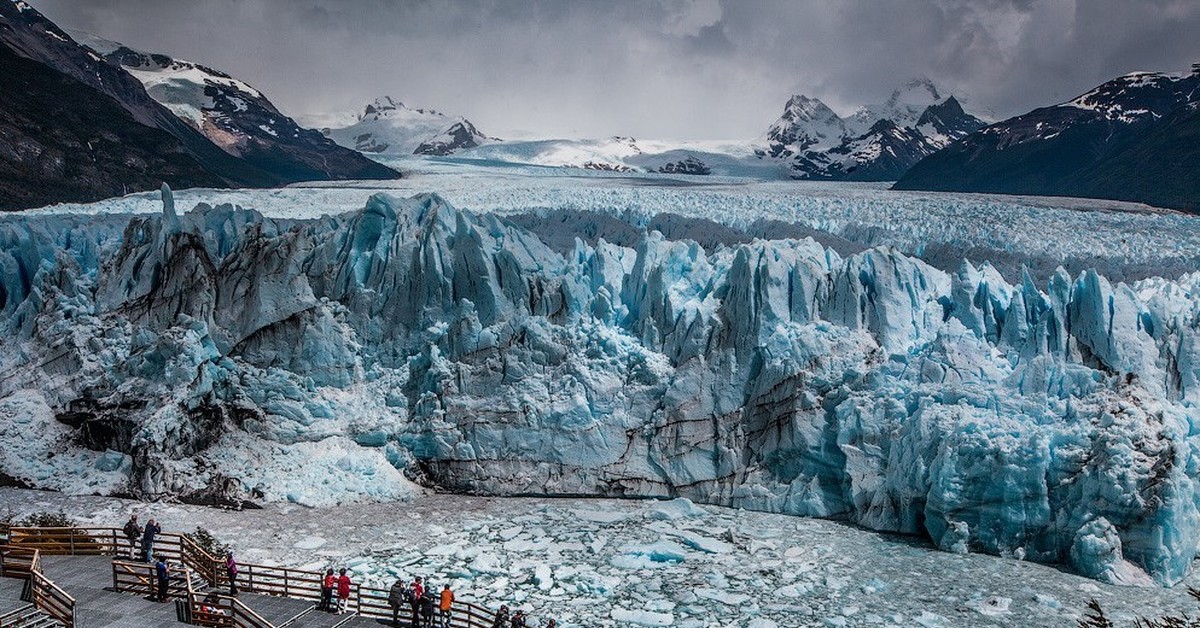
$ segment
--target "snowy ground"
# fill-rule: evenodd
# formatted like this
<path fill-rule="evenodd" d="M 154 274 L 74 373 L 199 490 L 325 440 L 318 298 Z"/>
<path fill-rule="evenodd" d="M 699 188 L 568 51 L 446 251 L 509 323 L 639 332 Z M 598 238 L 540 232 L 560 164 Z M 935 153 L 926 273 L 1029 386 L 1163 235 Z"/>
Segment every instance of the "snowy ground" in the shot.
<path fill-rule="evenodd" d="M 803 626 L 1072 626 L 1089 598 L 1098 599 L 1120 626 L 1129 626 L 1136 614 L 1197 611 L 1183 584 L 1173 589 L 1119 587 L 1101 584 L 1042 565 L 980 555 L 958 555 L 941 552 L 916 539 L 878 534 L 827 521 L 670 502 L 585 499 L 487 498 L 427 494 L 411 503 L 366 504 L 326 510 L 274 503 L 259 511 L 231 512 L 173 504 L 147 504 L 111 498 L 67 496 L 55 493 L 0 488 L 0 514 L 63 510 L 81 522 L 118 527 L 132 510 L 160 520 L 168 532 L 203 526 L 234 545 L 244 562 L 276 563 L 307 568 L 349 566 L 356 580 L 386 586 L 397 576 L 431 575 L 436 585 L 450 581 L 462 599 L 495 607 L 504 602 L 530 610 L 538 627 L 553 615 L 565 626 L 668 626 L 761 628 Z"/>
<path fill-rule="evenodd" d="M 272 217 L 314 218 L 362 208 L 370 192 L 385 191 L 403 195 L 437 191 L 458 209 L 506 214 L 558 210 L 589 210 L 611 214 L 652 216 L 663 212 L 707 219 L 742 228 L 759 219 L 778 220 L 824 231 L 866 246 L 890 244 L 951 271 L 962 257 L 990 261 L 1012 281 L 1019 281 L 1019 265 L 1030 265 L 1041 278 L 1061 263 L 1073 274 L 1092 266 L 1111 279 L 1132 280 L 1151 275 L 1173 278 L 1200 266 L 1200 218 L 1132 203 L 1083 199 L 889 191 L 884 184 L 870 184 L 782 181 L 758 178 L 614 173 L 450 159 L 403 159 L 392 162 L 406 174 L 400 180 L 302 184 L 273 190 L 186 190 L 175 193 L 181 211 L 203 202 L 212 205 L 228 203 L 256 209 Z M 24 213 L 28 215 L 67 213 L 155 213 L 162 210 L 157 190 L 83 205 L 60 205 Z"/>

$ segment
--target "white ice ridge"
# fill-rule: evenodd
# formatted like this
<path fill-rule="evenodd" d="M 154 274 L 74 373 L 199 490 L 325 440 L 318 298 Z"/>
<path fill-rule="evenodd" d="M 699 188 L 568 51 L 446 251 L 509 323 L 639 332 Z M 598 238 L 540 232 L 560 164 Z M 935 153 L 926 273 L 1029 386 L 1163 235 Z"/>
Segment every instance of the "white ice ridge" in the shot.
<path fill-rule="evenodd" d="M 474 492 L 668 496 L 768 511 L 846 519 L 871 529 L 928 535 L 941 548 L 1066 563 L 1085 575 L 1114 582 L 1175 584 L 1187 574 L 1200 539 L 1196 478 L 1200 395 L 1200 274 L 1115 285 L 1093 272 L 1010 285 L 987 263 L 948 274 L 886 247 L 843 257 L 809 239 L 754 242 L 707 252 L 697 244 L 648 233 L 635 248 L 580 242 L 565 256 L 499 216 L 458 211 L 434 194 L 402 199 L 375 194 L 361 211 L 310 221 L 270 220 L 252 211 L 201 206 L 169 226 L 162 217 L 14 218 L 0 222 L 0 471 L 33 485 L 76 491 L 287 500 L 310 504 L 405 497 L 415 489 L 407 478 Z"/>

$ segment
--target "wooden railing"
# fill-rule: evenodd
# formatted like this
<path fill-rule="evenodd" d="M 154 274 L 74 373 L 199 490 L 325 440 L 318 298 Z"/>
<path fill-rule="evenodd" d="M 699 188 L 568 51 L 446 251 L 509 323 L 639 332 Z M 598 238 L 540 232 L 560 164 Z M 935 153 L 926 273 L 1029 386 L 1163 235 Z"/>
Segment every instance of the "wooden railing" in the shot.
<path fill-rule="evenodd" d="M 390 591 L 386 589 L 359 586 L 356 592 L 352 590 L 352 600 L 356 599 L 358 615 L 380 619 L 391 619 L 393 615 L 388 599 Z M 491 628 L 496 614 L 485 608 L 470 603 L 455 601 L 452 608 L 450 627 L 455 628 Z M 400 616 L 402 620 L 411 616 L 410 606 L 406 603 L 401 608 Z M 434 624 L 441 625 L 440 620 Z"/>
<path fill-rule="evenodd" d="M 182 578 L 173 578 L 168 595 L 187 599 L 195 624 L 216 626 L 239 626 L 251 628 L 270 628 L 270 624 L 236 599 L 223 596 L 222 616 L 202 617 L 195 592 L 189 593 L 189 569 L 199 575 L 212 587 L 227 591 L 229 584 L 223 561 L 213 556 L 182 535 L 165 533 L 156 536 L 153 553 L 186 568 L 171 570 L 176 574 L 183 573 Z M 11 528 L 10 545 L 0 550 L 19 552 L 36 550 L 44 554 L 103 555 L 128 556 L 129 543 L 121 530 L 114 528 L 81 528 Z M 319 572 L 247 563 L 241 563 L 236 586 L 243 592 L 316 601 L 320 599 L 323 574 Z M 131 561 L 113 560 L 114 589 L 151 594 L 156 582 L 153 565 Z M 391 620 L 392 610 L 388 602 L 389 590 L 353 584 L 347 607 L 365 617 Z M 450 625 L 454 628 L 491 628 L 495 613 L 478 605 L 455 601 Z M 409 610 L 407 603 L 400 611 L 405 617 Z"/>
<path fill-rule="evenodd" d="M 76 624 L 76 600 L 56 584 L 43 575 L 39 568 L 32 572 L 32 584 L 33 602 L 36 607 L 60 622 L 67 628 L 73 628 Z"/>
<path fill-rule="evenodd" d="M 191 606 L 191 616 L 192 624 L 212 628 L 277 628 L 238 598 L 226 596 L 206 596 L 203 601 L 192 601 Z"/>
<path fill-rule="evenodd" d="M 76 623 L 75 612 L 76 600 L 43 574 L 41 564 L 41 551 L 36 548 L 13 547 L 9 545 L 0 546 L 0 576 L 20 579 L 29 580 L 33 603 L 38 609 L 62 623 L 67 628 L 74 628 Z"/>
<path fill-rule="evenodd" d="M 112 565 L 113 590 L 117 592 L 132 593 L 143 595 L 157 596 L 158 592 L 157 572 L 155 566 L 147 563 L 113 560 Z M 190 581 L 190 571 L 186 568 L 168 567 L 168 578 L 167 597 L 173 599 L 189 599 Z"/>
<path fill-rule="evenodd" d="M 28 580 L 40 560 L 38 550 L 30 548 L 16 548 L 9 546 L 0 546 L 0 577 L 7 577 Z"/>
<path fill-rule="evenodd" d="M 10 529 L 8 543 L 9 547 L 33 548 L 38 549 L 42 555 L 114 555 L 118 541 L 117 530 L 106 528 L 86 528 L 76 527 L 54 528 L 38 528 L 14 527 Z M 122 536 L 119 540 L 127 547 Z"/>

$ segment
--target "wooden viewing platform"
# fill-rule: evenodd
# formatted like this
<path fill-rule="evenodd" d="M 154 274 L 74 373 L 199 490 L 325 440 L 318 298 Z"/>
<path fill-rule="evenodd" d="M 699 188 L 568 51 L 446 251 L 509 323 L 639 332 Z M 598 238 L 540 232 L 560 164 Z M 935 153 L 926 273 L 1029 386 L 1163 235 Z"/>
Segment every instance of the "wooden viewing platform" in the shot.
<path fill-rule="evenodd" d="M 154 553 L 168 560 L 169 570 L 168 604 L 152 601 L 157 578 L 152 564 L 126 560 L 130 546 L 122 531 L 115 528 L 12 528 L 0 528 L 0 628 L 114 628 L 164 626 L 179 623 L 216 628 L 355 628 L 391 626 L 392 611 L 387 601 L 389 590 L 353 584 L 345 615 L 319 611 L 321 572 L 239 563 L 237 598 L 222 594 L 230 587 L 223 563 L 183 535 L 162 533 L 155 538 Z M 451 628 L 491 628 L 495 614 L 479 606 L 455 600 Z M 400 615 L 400 625 L 409 628 L 407 604 Z"/>

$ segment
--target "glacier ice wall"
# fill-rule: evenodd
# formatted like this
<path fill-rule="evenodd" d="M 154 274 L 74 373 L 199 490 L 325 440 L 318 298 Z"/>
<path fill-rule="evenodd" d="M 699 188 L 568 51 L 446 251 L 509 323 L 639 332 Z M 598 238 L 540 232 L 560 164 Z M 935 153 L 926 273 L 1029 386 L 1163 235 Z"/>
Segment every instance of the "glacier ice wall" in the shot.
<path fill-rule="evenodd" d="M 966 264 L 948 274 L 890 248 L 876 248 L 845 257 L 810 240 L 755 241 L 715 250 L 649 233 L 633 248 L 580 242 L 565 256 L 503 217 L 458 211 L 433 194 L 401 199 L 376 194 L 361 211 L 309 221 L 279 221 L 229 206 L 86 222 L 43 216 L 0 221 L 0 472 L 28 484 L 73 491 L 163 496 L 282 499 L 318 505 L 356 498 L 399 499 L 420 483 L 471 492 L 671 496 L 754 509 L 844 519 L 877 530 L 927 535 L 940 548 L 1068 564 L 1085 575 L 1114 582 L 1174 584 L 1186 576 L 1200 540 L 1196 412 L 1200 402 L 1200 274 L 1115 285 L 1093 272 L 1010 285 L 992 266 Z"/>

